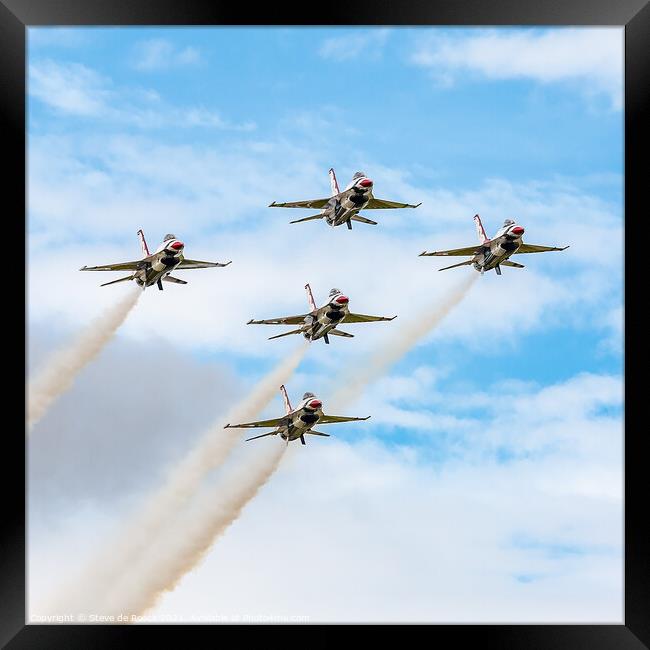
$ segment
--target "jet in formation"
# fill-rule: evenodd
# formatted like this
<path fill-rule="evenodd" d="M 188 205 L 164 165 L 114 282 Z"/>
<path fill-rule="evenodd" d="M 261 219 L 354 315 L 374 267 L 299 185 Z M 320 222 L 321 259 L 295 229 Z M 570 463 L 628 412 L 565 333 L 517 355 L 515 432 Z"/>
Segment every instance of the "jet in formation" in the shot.
<path fill-rule="evenodd" d="M 295 334 L 302 334 L 308 341 L 314 341 L 322 338 L 329 345 L 329 335 L 352 338 L 354 335 L 344 332 L 336 327 L 341 323 L 357 323 L 379 321 L 392 321 L 396 316 L 391 317 L 375 316 L 351 313 L 349 309 L 349 298 L 338 289 L 334 288 L 330 290 L 328 302 L 319 308 L 315 303 L 309 283 L 305 287 L 309 304 L 311 311 L 307 314 L 262 320 L 251 320 L 246 324 L 300 325 L 299 328 L 269 338 L 269 340 Z"/>
<path fill-rule="evenodd" d="M 173 271 L 228 266 L 232 261 L 226 263 L 208 262 L 186 259 L 184 255 L 184 243 L 171 234 L 167 234 L 163 241 L 152 255 L 149 250 L 142 230 L 138 230 L 137 234 L 140 240 L 143 256 L 140 260 L 129 262 L 90 267 L 86 266 L 82 267 L 80 271 L 131 271 L 132 273 L 125 277 L 102 284 L 101 287 L 133 279 L 143 290 L 154 284 L 158 285 L 159 290 L 163 290 L 162 281 L 180 284 L 187 284 L 187 282 L 170 275 Z"/>
<path fill-rule="evenodd" d="M 305 393 L 299 406 L 293 409 L 289 400 L 285 387 L 281 385 L 280 390 L 283 397 L 285 408 L 285 416 L 278 418 L 254 422 L 231 425 L 227 424 L 224 428 L 247 428 L 274 427 L 273 431 L 246 439 L 246 441 L 252 440 L 267 436 L 278 435 L 288 443 L 299 438 L 302 444 L 306 445 L 304 436 L 307 434 L 328 437 L 328 434 L 312 430 L 315 425 L 367 420 L 370 416 L 364 418 L 326 415 L 322 413 L 322 402 L 311 392 Z"/>
<path fill-rule="evenodd" d="M 348 229 L 352 229 L 352 221 L 374 225 L 378 223 L 358 214 L 361 210 L 375 209 L 415 208 L 422 204 L 410 204 L 378 199 L 373 196 L 373 182 L 365 173 L 360 171 L 355 173 L 351 181 L 344 190 L 340 191 L 334 170 L 330 168 L 329 172 L 331 191 L 331 196 L 327 198 L 302 201 L 280 203 L 272 202 L 269 207 L 301 208 L 323 209 L 321 213 L 289 222 L 296 223 L 312 220 L 323 219 L 332 227 L 347 224 Z"/>
<path fill-rule="evenodd" d="M 478 213 L 474 218 L 479 244 L 467 247 L 442 251 L 428 252 L 424 251 L 419 256 L 461 256 L 472 255 L 472 259 L 437 270 L 441 271 L 466 265 L 471 265 L 482 274 L 486 271 L 494 269 L 497 274 L 501 275 L 501 266 L 524 268 L 524 265 L 511 261 L 507 258 L 514 254 L 534 253 L 565 250 L 568 246 L 560 248 L 556 247 L 527 244 L 522 242 L 523 227 L 516 224 L 513 220 L 507 219 L 491 240 L 487 237 Z"/>

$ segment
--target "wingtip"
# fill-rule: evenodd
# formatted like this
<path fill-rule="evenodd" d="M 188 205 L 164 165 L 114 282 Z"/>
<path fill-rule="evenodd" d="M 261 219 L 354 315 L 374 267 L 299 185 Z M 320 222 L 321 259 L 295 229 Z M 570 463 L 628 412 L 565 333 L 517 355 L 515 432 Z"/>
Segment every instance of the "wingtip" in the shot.
<path fill-rule="evenodd" d="M 417 256 L 425 256 L 427 255 L 427 251 L 426 250 L 422 252 Z"/>
<path fill-rule="evenodd" d="M 230 424 L 231 423 L 229 423 L 225 425 L 224 428 L 224 429 L 227 428 L 232 428 Z"/>
<path fill-rule="evenodd" d="M 223 264 L 224 267 L 230 265 L 232 262 L 232 260 L 229 261 Z"/>
<path fill-rule="evenodd" d="M 569 245 L 566 246 L 562 248 L 561 249 L 561 250 L 565 250 L 569 248 L 571 246 Z"/>
<path fill-rule="evenodd" d="M 397 316 L 396 314 L 395 316 L 394 316 L 391 318 L 389 318 L 390 321 L 394 320 Z"/>
<path fill-rule="evenodd" d="M 87 269 L 87 265 L 85 265 L 78 270 L 82 271 Z"/>
<path fill-rule="evenodd" d="M 414 208 L 420 207 L 418 206 L 422 205 L 422 202 L 419 203 L 412 206 Z"/>
<path fill-rule="evenodd" d="M 366 420 L 370 419 L 371 416 L 367 416 L 367 417 L 361 419 L 365 421 Z"/>
<path fill-rule="evenodd" d="M 275 207 L 277 205 L 275 201 L 274 201 L 267 207 Z"/>

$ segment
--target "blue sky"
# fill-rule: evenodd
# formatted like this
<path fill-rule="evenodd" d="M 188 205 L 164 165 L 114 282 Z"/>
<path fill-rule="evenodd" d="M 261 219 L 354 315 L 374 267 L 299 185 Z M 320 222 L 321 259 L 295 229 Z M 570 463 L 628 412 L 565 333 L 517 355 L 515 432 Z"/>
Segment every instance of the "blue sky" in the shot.
<path fill-rule="evenodd" d="M 169 231 L 185 239 L 189 257 L 234 261 L 228 269 L 201 272 L 161 295 L 148 291 L 114 343 L 168 346 L 198 367 L 227 366 L 241 390 L 296 346 L 294 340 L 266 341 L 275 330 L 245 326 L 246 321 L 304 311 L 304 282 L 311 282 L 318 303 L 334 285 L 349 292 L 354 311 L 399 316 L 394 322 L 354 327 L 355 339 L 313 346 L 288 386 L 294 396 L 309 389 L 326 397 L 343 373 L 368 359 L 422 309 L 436 304 L 473 269 L 461 268 L 438 274 L 436 258 L 417 258 L 421 250 L 471 245 L 475 237 L 472 215 L 480 213 L 489 236 L 509 217 L 521 222 L 530 243 L 572 246 L 565 252 L 525 256 L 526 269 L 481 277 L 455 311 L 346 410 L 373 415 L 360 434 L 348 428 L 309 452 L 316 457 L 331 442 L 320 467 L 305 461 L 303 472 L 339 476 L 345 500 L 372 509 L 363 489 L 347 493 L 337 458 L 354 472 L 383 474 L 386 465 L 404 479 L 397 492 L 425 479 L 435 482 L 427 488 L 458 497 L 457 508 L 480 502 L 480 475 L 495 487 L 488 511 L 509 513 L 487 537 L 484 561 L 499 575 L 495 583 L 485 576 L 486 593 L 501 589 L 503 611 L 441 607 L 439 620 L 503 620 L 525 585 L 531 595 L 519 614 L 524 619 L 614 621 L 621 616 L 622 501 L 620 455 L 622 440 L 622 277 L 623 179 L 622 30 L 616 29 L 313 28 L 83 29 L 30 28 L 28 42 L 29 268 L 29 320 L 34 332 L 46 326 L 64 338 L 113 302 L 122 285 L 99 290 L 94 274 L 75 274 L 80 265 L 133 260 L 139 251 L 134 231 L 143 226 L 151 248 Z M 269 202 L 327 196 L 329 166 L 335 167 L 342 185 L 360 168 L 374 178 L 376 197 L 424 203 L 415 211 L 385 211 L 377 226 L 329 229 L 323 223 L 287 224 L 306 213 L 267 209 Z M 211 577 L 235 551 L 225 537 L 202 566 L 162 603 L 160 612 L 189 611 L 204 604 Z M 242 516 L 265 521 L 274 507 L 272 485 Z M 326 620 L 348 615 L 319 600 L 309 615 Z M 275 483 L 307 481 L 296 458 Z M 371 612 L 409 616 L 388 599 Z M 510 502 L 526 475 L 538 489 Z M 423 585 L 415 616 L 425 617 L 430 596 Z M 245 546 L 252 533 L 237 523 L 231 536 Z M 548 519 L 547 528 L 522 514 L 527 508 Z M 556 601 L 554 587 L 582 605 Z M 322 507 L 337 522 L 339 501 Z M 360 539 L 382 524 L 370 519 Z M 277 603 L 278 595 L 267 585 L 260 591 Z M 353 607 L 353 618 L 375 615 Z M 182 410 L 169 394 L 166 408 Z M 418 522 L 403 521 L 417 536 Z M 49 530 L 62 540 L 69 530 Z M 301 586 L 299 570 L 289 579 Z"/>

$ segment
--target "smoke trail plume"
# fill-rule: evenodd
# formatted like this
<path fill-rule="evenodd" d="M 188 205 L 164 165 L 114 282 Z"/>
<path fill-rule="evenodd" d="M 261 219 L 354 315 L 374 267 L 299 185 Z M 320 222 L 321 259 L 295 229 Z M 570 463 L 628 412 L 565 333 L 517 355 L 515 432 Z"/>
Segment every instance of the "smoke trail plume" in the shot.
<path fill-rule="evenodd" d="M 134 565 L 149 553 L 150 548 L 162 534 L 183 534 L 174 529 L 177 516 L 199 489 L 203 480 L 212 470 L 221 465 L 232 448 L 241 441 L 241 431 L 236 429 L 223 429 L 225 423 L 255 419 L 277 393 L 279 386 L 287 381 L 298 366 L 309 344 L 304 343 L 266 375 L 242 401 L 233 407 L 227 415 L 218 419 L 196 446 L 183 460 L 170 471 L 162 488 L 152 495 L 146 504 L 121 530 L 115 539 L 103 549 L 85 569 L 79 581 L 70 587 L 64 595 L 54 599 L 48 609 L 84 611 L 94 607 L 96 611 L 102 611 L 100 604 L 105 602 L 112 587 L 126 571 L 135 571 Z M 167 525 L 172 531 L 163 530 Z"/>
<path fill-rule="evenodd" d="M 141 293 L 141 290 L 132 290 L 115 306 L 107 310 L 99 317 L 91 322 L 71 344 L 54 354 L 48 361 L 43 369 L 28 385 L 28 404 L 27 423 L 29 429 L 42 418 L 52 404 L 65 392 L 70 388 L 76 376 L 103 348 L 111 339 L 137 302 Z"/>
<path fill-rule="evenodd" d="M 367 385 L 381 376 L 395 363 L 399 360 L 428 333 L 441 322 L 444 318 L 466 295 L 478 277 L 478 274 L 472 274 L 453 290 L 438 304 L 433 307 L 429 306 L 418 314 L 414 319 L 397 329 L 394 336 L 388 339 L 382 347 L 371 357 L 358 365 L 353 371 L 342 377 L 338 383 L 338 388 L 328 401 L 332 410 L 344 409 L 359 398 Z"/>
<path fill-rule="evenodd" d="M 126 567 L 121 579 L 102 606 L 107 614 L 127 613 L 131 616 L 138 616 L 155 606 L 162 595 L 176 587 L 185 574 L 197 566 L 214 543 L 240 515 L 245 506 L 250 502 L 278 468 L 286 448 L 285 444 L 276 442 L 273 449 L 262 454 L 256 454 L 250 461 L 240 463 L 227 472 L 214 488 L 204 491 L 195 508 L 167 534 L 157 539 L 148 550 L 146 557 L 134 566 Z"/>

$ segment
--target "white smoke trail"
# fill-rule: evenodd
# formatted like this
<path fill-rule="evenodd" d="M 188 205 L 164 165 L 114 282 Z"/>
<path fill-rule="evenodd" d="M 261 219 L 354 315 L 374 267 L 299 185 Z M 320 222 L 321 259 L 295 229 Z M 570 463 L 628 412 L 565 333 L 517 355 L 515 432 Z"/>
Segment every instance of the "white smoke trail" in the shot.
<path fill-rule="evenodd" d="M 93 561 L 83 571 L 79 580 L 69 587 L 64 595 L 52 600 L 49 610 L 93 611 L 103 611 L 101 604 L 108 599 L 112 588 L 127 571 L 134 570 L 134 566 L 156 541 L 167 524 L 173 531 L 176 517 L 199 489 L 203 480 L 212 470 L 221 465 L 232 448 L 241 441 L 241 431 L 236 429 L 224 429 L 223 424 L 255 419 L 276 394 L 281 384 L 286 383 L 299 364 L 309 344 L 304 343 L 266 375 L 249 394 L 224 417 L 218 419 L 207 433 L 181 463 L 171 470 L 162 488 L 151 496 L 145 506 L 121 529 L 116 538 L 94 557 Z"/>
<path fill-rule="evenodd" d="M 103 348 L 111 339 L 137 302 L 141 293 L 140 289 L 130 291 L 122 301 L 107 310 L 99 317 L 91 322 L 71 344 L 54 354 L 47 362 L 45 366 L 28 385 L 28 404 L 27 423 L 29 429 L 42 418 L 52 404 L 65 392 L 70 388 L 76 376 Z"/>
<path fill-rule="evenodd" d="M 102 611 L 113 616 L 125 611 L 130 616 L 139 616 L 155 606 L 164 593 L 173 590 L 184 576 L 199 564 L 213 544 L 240 515 L 245 506 L 253 499 L 279 466 L 286 448 L 285 443 L 276 443 L 270 453 L 258 454 L 247 462 L 240 463 L 227 472 L 214 488 L 205 490 L 188 516 L 177 522 L 173 530 L 157 539 L 148 550 L 147 554 L 137 564 L 126 567 L 121 579 L 109 596 L 102 604 Z"/>
<path fill-rule="evenodd" d="M 376 353 L 342 377 L 337 382 L 338 388 L 328 400 L 332 411 L 346 408 L 360 397 L 367 385 L 381 376 L 395 363 L 399 360 L 428 333 L 441 322 L 444 318 L 466 295 L 478 277 L 478 274 L 472 274 L 453 290 L 439 303 L 433 306 L 429 306 L 418 314 L 413 320 L 396 329 L 394 336 L 388 339 Z"/>

